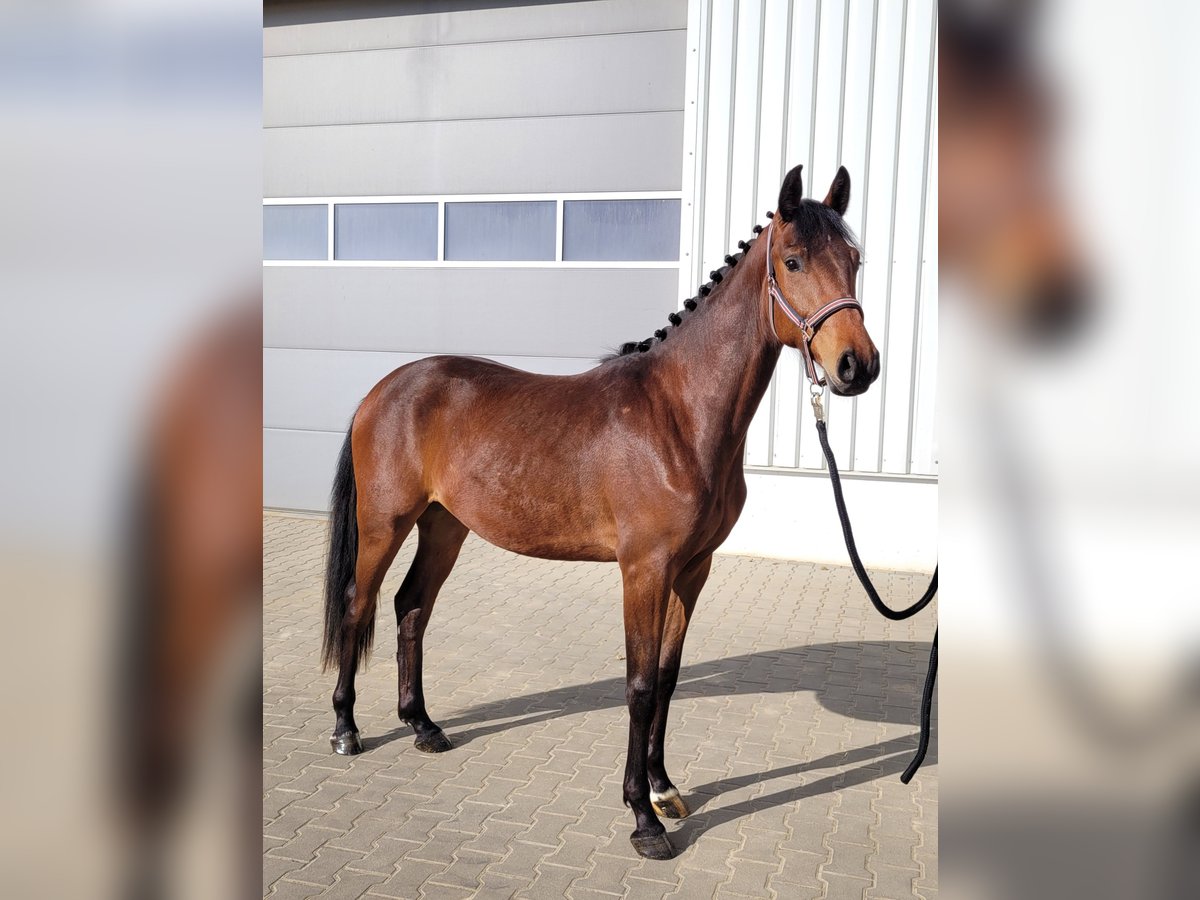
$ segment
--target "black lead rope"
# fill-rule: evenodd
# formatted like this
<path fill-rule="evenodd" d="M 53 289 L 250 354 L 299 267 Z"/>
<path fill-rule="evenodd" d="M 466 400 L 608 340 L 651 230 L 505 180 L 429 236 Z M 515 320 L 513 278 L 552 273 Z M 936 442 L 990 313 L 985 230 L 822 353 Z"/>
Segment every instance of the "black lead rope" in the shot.
<path fill-rule="evenodd" d="M 817 431 L 828 468 L 832 487 L 847 550 L 853 569 L 876 610 L 887 619 L 895 621 L 911 618 L 925 608 L 938 592 L 938 573 L 936 565 L 929 585 L 922 597 L 906 609 L 894 610 L 887 606 L 874 587 L 858 554 L 843 495 L 837 464 L 827 438 L 827 429 L 819 402 L 819 394 L 813 397 Z M 924 761 L 930 740 L 931 705 L 938 664 L 938 634 L 935 628 L 923 693 L 920 715 L 920 736 L 917 751 L 900 779 L 905 784 L 909 783 Z"/>
<path fill-rule="evenodd" d="M 929 604 L 937 592 L 938 573 L 936 566 L 926 593 L 911 606 L 902 610 L 894 610 L 886 605 L 871 582 L 858 554 L 843 496 L 836 461 L 828 442 L 824 412 L 821 400 L 821 388 L 825 382 L 817 373 L 811 345 L 816 330 L 826 319 L 843 310 L 856 310 L 863 316 L 862 306 L 854 296 L 840 297 L 821 306 L 814 312 L 803 315 L 786 300 L 777 282 L 771 248 L 773 213 L 767 213 L 772 222 L 767 226 L 766 279 L 770 328 L 776 340 L 783 344 L 775 327 L 774 312 L 776 304 L 798 329 L 801 340 L 795 346 L 800 350 L 811 389 L 811 399 L 819 437 L 827 464 L 848 553 L 854 570 L 872 603 L 880 614 L 891 620 L 904 620 L 917 614 Z M 922 700 L 919 745 L 914 757 L 900 778 L 903 783 L 908 784 L 924 761 L 929 745 L 932 696 L 937 672 L 937 632 L 935 628 Z"/>

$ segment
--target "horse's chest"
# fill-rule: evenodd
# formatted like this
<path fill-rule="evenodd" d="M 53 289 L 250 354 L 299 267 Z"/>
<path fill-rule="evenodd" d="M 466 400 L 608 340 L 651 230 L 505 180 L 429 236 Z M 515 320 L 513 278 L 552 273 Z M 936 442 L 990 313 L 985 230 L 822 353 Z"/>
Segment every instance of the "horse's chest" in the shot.
<path fill-rule="evenodd" d="M 746 499 L 746 484 L 742 468 L 739 464 L 725 477 L 716 490 L 712 491 L 704 505 L 697 512 L 697 538 L 707 545 L 716 546 L 723 542 L 738 520 Z"/>

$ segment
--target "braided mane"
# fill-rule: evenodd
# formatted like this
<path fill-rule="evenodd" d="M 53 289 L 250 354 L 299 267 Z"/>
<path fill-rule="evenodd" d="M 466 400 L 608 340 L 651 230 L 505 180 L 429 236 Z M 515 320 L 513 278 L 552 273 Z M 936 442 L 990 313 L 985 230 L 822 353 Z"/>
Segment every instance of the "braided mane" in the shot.
<path fill-rule="evenodd" d="M 660 343 L 666 340 L 671 329 L 682 324 L 684 316 L 689 312 L 694 311 L 702 300 L 714 292 L 727 276 L 729 272 L 746 254 L 763 229 L 762 225 L 754 225 L 754 236 L 749 240 L 739 240 L 738 247 L 741 252 L 725 256 L 725 265 L 709 273 L 709 281 L 699 287 L 695 295 L 685 300 L 683 304 L 685 310 L 673 312 L 668 315 L 669 325 L 665 328 L 656 330 L 653 336 L 644 340 L 623 343 L 616 351 L 603 358 L 602 362 L 633 354 L 647 352 L 656 342 Z M 775 214 L 768 212 L 766 217 L 771 218 Z"/>
<path fill-rule="evenodd" d="M 811 199 L 805 199 L 779 217 L 791 225 L 800 243 L 812 245 L 823 237 L 840 238 L 861 252 L 861 245 L 841 215 L 825 204 Z M 653 336 L 643 340 L 623 343 L 616 351 L 603 358 L 602 362 L 648 351 L 656 344 L 666 340 L 672 328 L 679 326 L 687 313 L 696 309 L 700 302 L 716 290 L 731 270 L 745 255 L 764 229 L 762 225 L 755 225 L 751 239 L 738 242 L 739 253 L 724 256 L 726 265 L 710 273 L 710 280 L 699 287 L 697 293 L 684 301 L 684 310 L 670 313 L 668 326 L 655 331 Z M 767 219 L 774 219 L 774 212 L 766 212 Z"/>

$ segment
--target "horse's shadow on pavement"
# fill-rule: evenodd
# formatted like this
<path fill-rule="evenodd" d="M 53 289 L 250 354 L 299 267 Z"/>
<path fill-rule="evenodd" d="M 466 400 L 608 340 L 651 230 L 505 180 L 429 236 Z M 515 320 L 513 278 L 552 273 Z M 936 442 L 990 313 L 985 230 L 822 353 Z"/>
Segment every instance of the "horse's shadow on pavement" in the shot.
<path fill-rule="evenodd" d="M 906 768 L 917 745 L 917 733 L 805 762 L 737 777 L 727 778 L 691 788 L 684 798 L 692 814 L 671 833 L 678 846 L 689 847 L 708 830 L 744 816 L 785 804 L 791 804 L 829 792 L 866 783 L 887 776 L 899 775 Z M 793 785 L 784 789 L 706 811 L 707 803 L 727 791 L 777 779 L 793 778 L 806 772 L 863 761 L 862 765 L 850 770 L 836 772 L 816 780 Z M 929 752 L 923 765 L 928 766 L 937 763 L 936 742 L 934 728 Z"/>
<path fill-rule="evenodd" d="M 822 707 L 847 718 L 895 724 L 916 724 L 930 645 L 926 642 L 892 641 L 849 641 L 763 651 L 683 666 L 673 700 L 767 693 L 813 692 Z M 707 830 L 742 816 L 903 772 L 918 742 L 915 733 L 781 768 L 717 780 L 704 785 L 689 786 L 686 800 L 693 814 L 671 833 L 688 846 Z M 625 678 L 613 677 L 480 704 L 458 715 L 439 721 L 456 748 L 519 725 L 533 724 L 565 716 L 625 707 Z M 857 767 L 709 811 L 703 808 L 722 793 L 760 783 L 798 776 L 807 771 L 843 766 L 861 762 Z M 406 725 L 377 736 L 364 738 L 365 749 L 372 750 L 398 739 L 410 739 L 412 732 Z M 935 715 L 931 744 L 925 766 L 937 763 L 937 732 Z"/>

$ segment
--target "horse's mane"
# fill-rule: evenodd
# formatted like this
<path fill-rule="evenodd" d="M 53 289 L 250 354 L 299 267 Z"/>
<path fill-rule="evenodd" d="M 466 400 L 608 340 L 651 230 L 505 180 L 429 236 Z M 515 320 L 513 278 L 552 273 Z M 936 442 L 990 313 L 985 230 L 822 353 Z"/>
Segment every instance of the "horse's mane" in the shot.
<path fill-rule="evenodd" d="M 680 326 L 687 314 L 695 310 L 704 299 L 720 291 L 721 285 L 731 271 L 742 259 L 764 229 L 762 225 L 755 225 L 751 239 L 737 242 L 740 252 L 725 256 L 725 265 L 709 273 L 710 280 L 699 287 L 695 295 L 685 300 L 683 310 L 670 313 L 668 326 L 655 331 L 653 336 L 644 340 L 627 342 L 601 360 L 605 362 L 633 354 L 646 352 L 653 346 L 666 340 L 671 329 Z M 842 240 L 861 252 L 859 241 L 841 215 L 831 207 L 813 199 L 804 199 L 794 206 L 780 212 L 780 219 L 791 225 L 799 242 L 810 246 L 823 238 L 834 238 Z M 767 218 L 773 218 L 775 213 L 767 212 Z"/>

